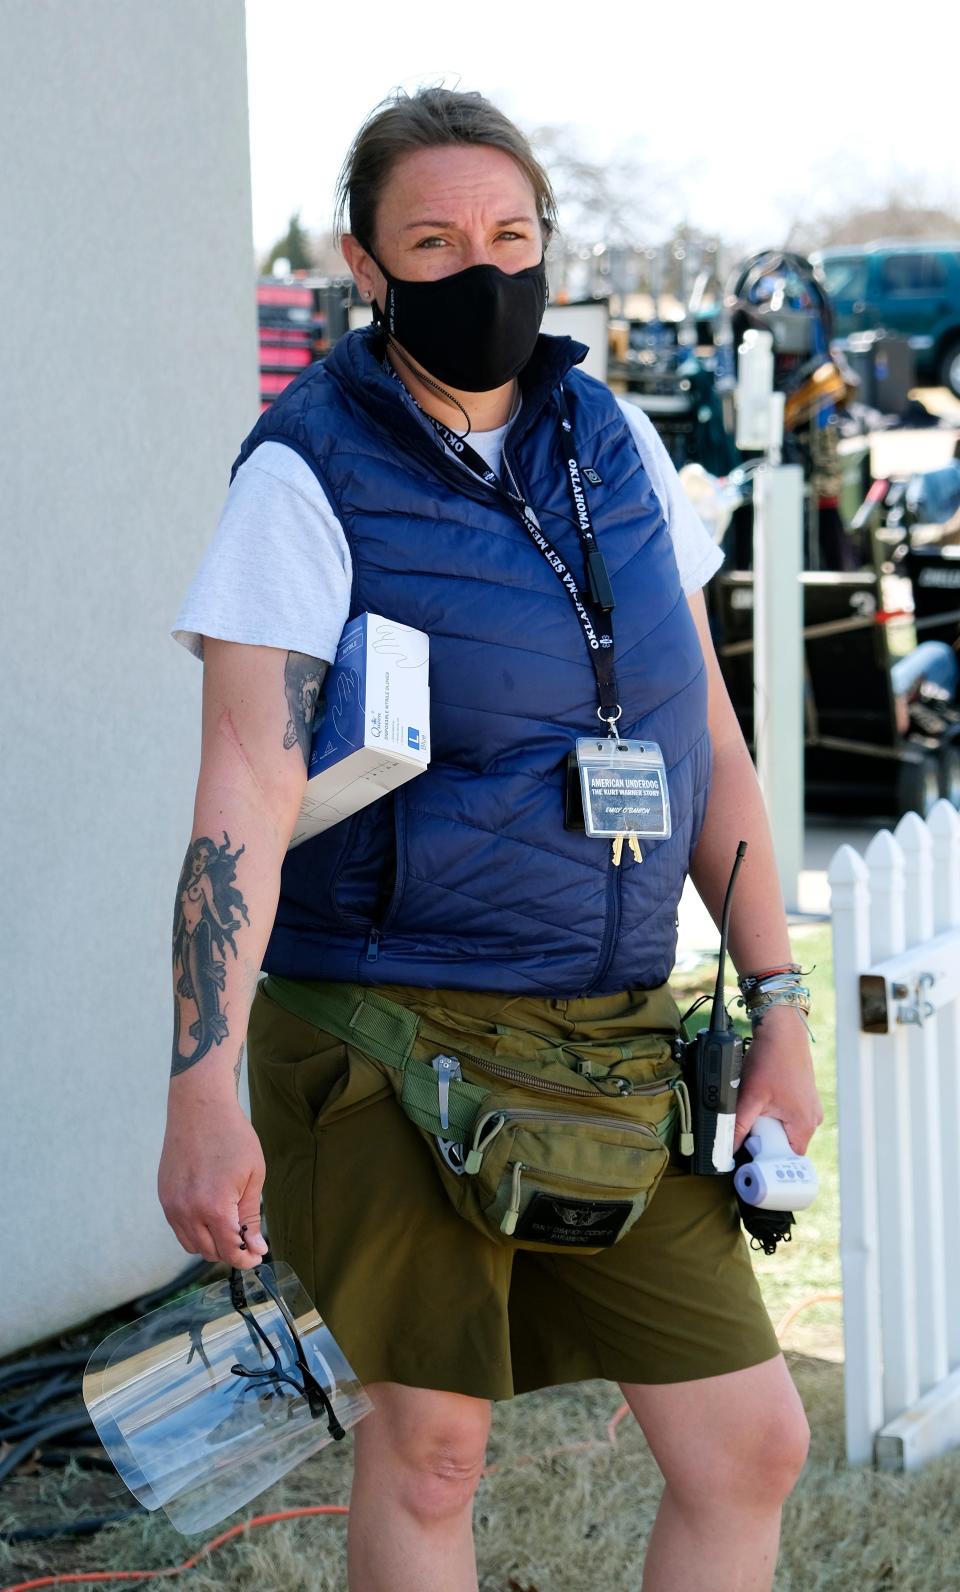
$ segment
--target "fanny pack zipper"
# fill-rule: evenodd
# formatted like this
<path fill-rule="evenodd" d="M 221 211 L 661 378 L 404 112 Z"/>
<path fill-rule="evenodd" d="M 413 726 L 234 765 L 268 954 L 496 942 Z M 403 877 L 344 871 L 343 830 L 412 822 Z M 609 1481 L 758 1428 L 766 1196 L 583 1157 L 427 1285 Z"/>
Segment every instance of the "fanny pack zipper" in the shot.
<path fill-rule="evenodd" d="M 597 1114 L 586 1114 L 541 1112 L 519 1109 L 505 1108 L 484 1113 L 475 1124 L 471 1146 L 465 1161 L 465 1172 L 473 1176 L 480 1170 L 484 1154 L 507 1122 L 521 1120 L 544 1121 L 557 1124 L 599 1126 L 636 1133 L 658 1144 L 662 1142 L 654 1129 L 647 1124 L 635 1123 L 621 1117 L 604 1117 Z"/>
<path fill-rule="evenodd" d="M 480 1057 L 461 1048 L 459 1052 L 460 1056 L 484 1071 L 523 1088 L 582 1099 L 595 1099 L 599 1096 L 608 1099 L 625 1098 L 632 1096 L 653 1095 L 675 1087 L 676 1080 L 655 1080 L 652 1084 L 632 1085 L 629 1080 L 612 1075 L 597 1080 L 597 1086 L 589 1089 L 560 1083 L 552 1080 L 540 1079 L 535 1076 Z M 608 1091 L 601 1086 L 614 1083 L 614 1088 Z"/>

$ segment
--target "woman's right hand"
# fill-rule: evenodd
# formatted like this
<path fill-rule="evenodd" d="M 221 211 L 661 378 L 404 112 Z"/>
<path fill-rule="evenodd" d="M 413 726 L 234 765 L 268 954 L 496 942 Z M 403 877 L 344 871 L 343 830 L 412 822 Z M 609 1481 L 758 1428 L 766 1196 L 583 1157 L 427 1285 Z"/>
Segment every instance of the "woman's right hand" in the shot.
<path fill-rule="evenodd" d="M 260 1263 L 268 1247 L 260 1229 L 260 1203 L 265 1171 L 264 1158 L 257 1135 L 238 1101 L 225 1097 L 215 1103 L 191 1099 L 171 1100 L 158 1176 L 158 1192 L 163 1211 L 179 1242 L 189 1253 L 244 1269 Z M 245 1248 L 241 1247 L 241 1226 L 245 1225 Z"/>

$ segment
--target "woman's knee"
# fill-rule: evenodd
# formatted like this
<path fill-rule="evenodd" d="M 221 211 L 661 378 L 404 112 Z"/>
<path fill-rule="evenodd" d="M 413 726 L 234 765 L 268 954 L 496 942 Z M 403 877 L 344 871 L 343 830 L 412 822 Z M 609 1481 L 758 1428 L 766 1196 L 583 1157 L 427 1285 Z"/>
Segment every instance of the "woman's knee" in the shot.
<path fill-rule="evenodd" d="M 805 1465 L 809 1450 L 810 1429 L 798 1395 L 770 1412 L 759 1412 L 755 1427 L 742 1436 L 735 1452 L 728 1451 L 726 1459 L 738 1476 L 737 1490 L 747 1504 L 751 1499 L 776 1504 L 782 1503 L 792 1491 Z"/>
<path fill-rule="evenodd" d="M 781 1505 L 792 1491 L 804 1467 L 809 1449 L 810 1433 L 805 1413 L 798 1395 L 793 1390 L 769 1408 L 755 1407 L 747 1418 L 725 1430 L 717 1430 L 707 1440 L 702 1451 L 702 1461 L 711 1471 L 714 1483 L 720 1482 L 719 1490 L 729 1502 L 735 1502 L 746 1508 L 772 1508 Z M 702 1498 L 702 1486 L 696 1490 Z"/>
<path fill-rule="evenodd" d="M 376 1475 L 377 1486 L 386 1487 L 404 1510 L 426 1523 L 455 1516 L 470 1506 L 483 1470 L 490 1420 L 490 1407 L 486 1401 L 459 1395 L 382 1384 L 371 1391 L 375 1411 L 357 1426 L 357 1474 Z"/>
<path fill-rule="evenodd" d="M 810 1433 L 801 1401 L 781 1357 L 742 1372 L 665 1388 L 630 1387 L 625 1390 L 677 1503 L 700 1513 L 714 1501 L 749 1509 L 778 1507 L 790 1493 L 806 1462 Z"/>

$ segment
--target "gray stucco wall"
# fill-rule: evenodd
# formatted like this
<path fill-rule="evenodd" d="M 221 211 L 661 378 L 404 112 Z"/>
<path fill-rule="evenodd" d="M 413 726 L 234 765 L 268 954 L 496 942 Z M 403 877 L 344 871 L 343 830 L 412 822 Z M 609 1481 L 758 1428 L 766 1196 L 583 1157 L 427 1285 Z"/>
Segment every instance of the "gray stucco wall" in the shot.
<path fill-rule="evenodd" d="M 190 828 L 199 734 L 199 666 L 167 637 L 180 597 L 217 518 L 232 457 L 258 411 L 243 0 L 3 0 L 0 33 L 0 464 L 3 854 L 0 912 L 3 982 L 0 1202 L 5 1230 L 0 1285 L 0 1354 L 35 1340 L 174 1276 L 187 1262 L 155 1202 L 155 1170 L 161 1144 L 170 1046 L 169 943 L 174 887 Z"/>

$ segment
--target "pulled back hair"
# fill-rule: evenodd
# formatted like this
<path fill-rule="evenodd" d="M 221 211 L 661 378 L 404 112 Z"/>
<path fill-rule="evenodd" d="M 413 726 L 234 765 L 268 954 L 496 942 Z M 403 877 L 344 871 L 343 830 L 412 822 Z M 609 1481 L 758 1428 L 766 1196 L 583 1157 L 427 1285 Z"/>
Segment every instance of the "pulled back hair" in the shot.
<path fill-rule="evenodd" d="M 338 241 L 347 230 L 369 251 L 374 242 L 377 205 L 394 166 L 401 157 L 416 150 L 441 146 L 486 145 L 509 154 L 525 174 L 533 189 L 544 242 L 548 242 L 557 224 L 556 200 L 548 177 L 526 137 L 505 115 L 477 92 L 461 92 L 439 87 L 427 87 L 410 96 L 400 89 L 375 108 L 357 133 L 346 156 L 337 182 L 334 233 Z"/>

